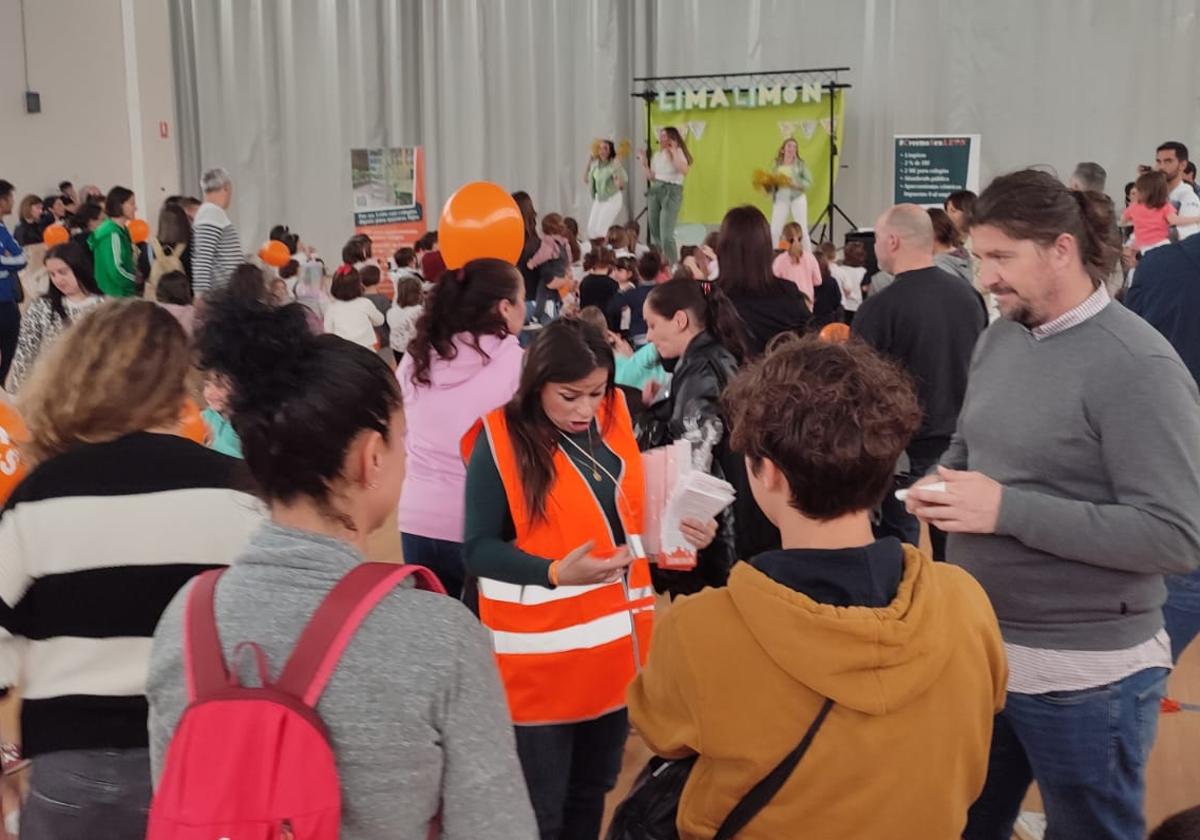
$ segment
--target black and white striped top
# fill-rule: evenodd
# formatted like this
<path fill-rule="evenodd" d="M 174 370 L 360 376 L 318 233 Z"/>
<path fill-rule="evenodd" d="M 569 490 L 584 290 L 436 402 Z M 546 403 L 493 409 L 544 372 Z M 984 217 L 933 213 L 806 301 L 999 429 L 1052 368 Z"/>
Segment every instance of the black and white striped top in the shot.
<path fill-rule="evenodd" d="M 188 579 L 206 569 L 230 563 L 262 520 L 262 506 L 252 494 L 243 463 L 173 435 L 137 433 L 109 442 L 82 446 L 42 463 L 16 489 L 0 514 L 0 686 L 21 686 L 23 749 L 27 756 L 59 750 L 136 748 L 148 746 L 145 684 L 153 633 L 166 606 Z"/>
<path fill-rule="evenodd" d="M 194 295 L 199 296 L 211 289 L 223 287 L 228 281 L 233 271 L 244 259 L 238 231 L 224 210 L 215 204 L 205 202 L 198 210 L 193 227 L 190 251 L 192 255 L 192 283 Z"/>

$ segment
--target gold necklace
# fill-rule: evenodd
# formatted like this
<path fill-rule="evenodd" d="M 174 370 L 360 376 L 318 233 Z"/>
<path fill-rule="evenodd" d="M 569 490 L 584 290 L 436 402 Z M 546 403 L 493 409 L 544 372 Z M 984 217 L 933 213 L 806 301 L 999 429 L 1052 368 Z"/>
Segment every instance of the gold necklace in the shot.
<path fill-rule="evenodd" d="M 582 447 L 563 432 L 559 431 L 560 436 L 569 443 L 592 463 L 592 476 L 594 481 L 599 482 L 601 479 L 601 471 L 602 467 L 594 456 L 591 451 L 585 451 Z M 592 438 L 590 424 L 588 430 L 589 450 L 593 450 Z"/>

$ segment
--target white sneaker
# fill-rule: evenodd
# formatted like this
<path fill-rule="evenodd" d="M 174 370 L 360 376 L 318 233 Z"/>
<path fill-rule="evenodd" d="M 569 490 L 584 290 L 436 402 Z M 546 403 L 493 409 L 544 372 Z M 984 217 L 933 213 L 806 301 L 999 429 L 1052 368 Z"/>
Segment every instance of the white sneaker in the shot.
<path fill-rule="evenodd" d="M 1044 813 L 1025 811 L 1020 814 L 1014 826 L 1014 833 L 1021 840 L 1043 840 L 1047 826 L 1047 819 Z"/>

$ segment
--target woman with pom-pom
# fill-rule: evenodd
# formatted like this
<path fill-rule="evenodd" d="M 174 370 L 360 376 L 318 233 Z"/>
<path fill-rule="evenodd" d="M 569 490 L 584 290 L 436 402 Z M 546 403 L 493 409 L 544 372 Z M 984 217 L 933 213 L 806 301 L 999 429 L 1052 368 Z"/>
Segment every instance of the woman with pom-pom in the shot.
<path fill-rule="evenodd" d="M 812 252 L 808 229 L 807 191 L 812 186 L 812 176 L 804 160 L 798 155 L 798 145 L 795 138 L 789 137 L 782 143 L 775 160 L 776 185 L 773 191 L 773 206 L 771 220 L 772 241 L 779 244 L 789 214 L 803 229 L 804 250 Z"/>
<path fill-rule="evenodd" d="M 588 239 L 604 238 L 624 207 L 623 191 L 628 179 L 627 174 L 618 159 L 617 149 L 612 140 L 603 139 L 593 144 L 592 153 L 585 170 L 584 182 L 589 185 L 593 201 L 587 228 Z"/>

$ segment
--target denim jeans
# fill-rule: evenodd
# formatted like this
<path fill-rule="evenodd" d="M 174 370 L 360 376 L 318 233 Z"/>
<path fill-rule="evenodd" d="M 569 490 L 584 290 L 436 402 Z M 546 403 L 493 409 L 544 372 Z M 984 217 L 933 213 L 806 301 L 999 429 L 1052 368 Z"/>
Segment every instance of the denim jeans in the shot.
<path fill-rule="evenodd" d="M 941 457 L 940 453 L 934 456 L 920 457 L 909 456 L 910 465 L 907 471 L 896 475 L 893 486 L 881 503 L 881 520 L 873 529 L 876 538 L 895 537 L 904 543 L 916 546 L 920 545 L 920 521 L 908 513 L 905 504 L 895 498 L 895 491 L 909 488 L 936 467 Z M 945 561 L 946 534 L 930 525 L 930 534 L 933 559 L 937 561 Z"/>
<path fill-rule="evenodd" d="M 465 574 L 461 543 L 426 537 L 401 532 L 401 539 L 405 563 L 427 567 L 437 576 L 450 596 L 457 600 L 461 599 Z"/>
<path fill-rule="evenodd" d="M 648 231 L 650 244 L 659 247 L 667 260 L 672 263 L 678 262 L 678 251 L 675 236 L 676 225 L 683 195 L 683 185 L 657 181 L 651 183 L 648 195 Z"/>
<path fill-rule="evenodd" d="M 31 767 L 30 792 L 20 814 L 20 840 L 142 840 L 145 835 L 151 794 L 150 763 L 147 749 L 63 751 L 44 754 L 34 758 Z"/>
<path fill-rule="evenodd" d="M 1168 596 L 1163 608 L 1165 626 L 1171 641 L 1172 655 L 1173 661 L 1177 662 L 1188 645 L 1200 632 L 1200 570 L 1186 575 L 1167 576 L 1165 580 Z"/>
<path fill-rule="evenodd" d="M 622 709 L 594 720 L 577 723 L 539 726 L 519 726 L 515 728 L 518 753 L 537 820 L 541 840 L 595 840 L 599 837 L 606 795 L 616 785 L 628 732 L 627 711 Z"/>
<path fill-rule="evenodd" d="M 1145 836 L 1144 815 L 1145 765 L 1156 735 L 1160 701 L 1164 695 L 1168 670 L 1151 667 L 1110 685 L 1082 690 L 1035 695 L 1008 694 L 1005 710 L 996 716 L 986 786 L 970 810 L 964 840 L 1009 840 L 1023 799 L 1032 780 L 1037 782 L 1049 824 L 1044 840 L 1137 840 Z"/>

